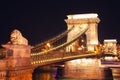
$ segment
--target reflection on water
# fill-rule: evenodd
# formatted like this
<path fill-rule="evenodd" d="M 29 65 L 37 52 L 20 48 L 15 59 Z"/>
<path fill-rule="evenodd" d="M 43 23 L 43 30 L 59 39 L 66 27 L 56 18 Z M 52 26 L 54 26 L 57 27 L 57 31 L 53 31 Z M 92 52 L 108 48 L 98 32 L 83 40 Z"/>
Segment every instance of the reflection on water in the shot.
<path fill-rule="evenodd" d="M 42 67 L 35 69 L 33 75 L 33 79 L 31 80 L 55 80 L 56 72 L 57 71 L 53 68 L 51 68 L 47 66 L 48 67 Z"/>
<path fill-rule="evenodd" d="M 44 67 L 42 67 L 35 69 L 33 75 L 33 79 L 31 80 L 64 80 L 63 75 L 63 70 L 65 70 L 61 67 L 51 67 L 53 68 L 46 66 Z"/>
<path fill-rule="evenodd" d="M 33 79 L 32 80 L 81 80 L 80 78 L 66 78 L 64 77 L 64 68 L 58 67 L 56 68 L 56 67 L 53 68 L 53 67 L 52 68 L 51 67 L 38 68 L 34 70 L 34 73 L 33 73 Z M 102 79 L 102 80 L 113 80 L 113 78 L 112 78 L 112 73 L 111 73 L 110 69 L 105 69 L 104 72 L 106 74 L 104 76 L 106 78 Z M 101 80 L 101 79 L 98 78 L 98 79 L 93 79 L 93 80 Z M 91 79 L 89 79 L 89 76 L 87 80 L 91 80 Z M 82 80 L 83 80 L 83 79 Z M 86 80 L 86 79 L 85 79 Z"/>
<path fill-rule="evenodd" d="M 35 74 L 34 78 L 32 79 L 35 80 L 55 80 L 55 79 L 52 73 L 48 72 L 44 73 L 39 73 Z"/>

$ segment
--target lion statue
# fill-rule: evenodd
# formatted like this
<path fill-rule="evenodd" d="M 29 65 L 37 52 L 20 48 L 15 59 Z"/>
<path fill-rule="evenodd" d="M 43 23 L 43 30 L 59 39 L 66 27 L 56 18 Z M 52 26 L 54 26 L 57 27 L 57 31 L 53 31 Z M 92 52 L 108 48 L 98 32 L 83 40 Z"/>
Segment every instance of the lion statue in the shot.
<path fill-rule="evenodd" d="M 28 45 L 28 40 L 22 36 L 21 32 L 18 30 L 16 29 L 12 31 L 10 37 L 10 42 L 11 44 L 15 44 L 20 45 L 20 44 L 24 45 Z"/>

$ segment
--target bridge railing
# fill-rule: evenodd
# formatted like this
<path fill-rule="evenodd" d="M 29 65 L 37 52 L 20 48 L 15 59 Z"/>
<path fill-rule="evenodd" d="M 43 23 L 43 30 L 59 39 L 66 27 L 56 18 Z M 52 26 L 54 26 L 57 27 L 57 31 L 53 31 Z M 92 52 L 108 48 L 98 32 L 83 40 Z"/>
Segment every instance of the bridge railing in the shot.
<path fill-rule="evenodd" d="M 66 60 L 79 58 L 82 57 L 87 57 L 92 56 L 97 54 L 93 53 L 89 53 L 83 52 L 85 53 L 81 52 L 64 52 L 55 51 L 51 52 L 48 52 L 50 53 L 40 55 L 32 56 L 31 55 L 32 59 L 32 64 L 35 65 L 40 65 L 38 66 L 52 63 L 63 61 Z"/>

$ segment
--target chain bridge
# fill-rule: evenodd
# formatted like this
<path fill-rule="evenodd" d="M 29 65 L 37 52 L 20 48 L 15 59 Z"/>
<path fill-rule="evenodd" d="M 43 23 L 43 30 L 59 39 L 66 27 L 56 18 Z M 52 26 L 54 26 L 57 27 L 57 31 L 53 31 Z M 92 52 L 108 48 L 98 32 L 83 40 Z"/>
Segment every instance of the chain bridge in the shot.
<path fill-rule="evenodd" d="M 35 68 L 41 66 L 55 63 L 65 61 L 69 61 L 75 59 L 83 58 L 88 57 L 95 57 L 99 56 L 99 52 L 96 47 L 99 43 L 98 38 L 98 34 L 97 27 L 98 29 L 98 24 L 100 21 L 97 14 L 93 13 L 89 14 L 85 14 L 67 15 L 68 19 L 65 20 L 67 24 L 68 28 L 67 30 L 57 36 L 50 39 L 34 46 L 30 46 L 28 43 L 27 39 L 25 39 L 22 35 L 19 30 L 15 30 L 12 32 L 10 37 L 11 41 L 6 44 L 4 44 L 2 45 L 5 50 L 4 49 L 5 57 L 6 58 L 1 59 L 0 62 L 0 80 L 32 80 L 32 74 Z M 85 34 L 86 40 L 82 37 L 84 37 Z M 81 44 L 82 43 L 84 44 Z"/>

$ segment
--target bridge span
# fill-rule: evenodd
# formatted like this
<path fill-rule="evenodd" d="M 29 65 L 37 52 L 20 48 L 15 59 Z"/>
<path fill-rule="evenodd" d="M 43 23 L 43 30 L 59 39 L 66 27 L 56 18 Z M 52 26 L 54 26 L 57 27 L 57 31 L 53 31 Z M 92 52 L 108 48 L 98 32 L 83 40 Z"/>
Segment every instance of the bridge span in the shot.
<path fill-rule="evenodd" d="M 68 20 L 64 20 L 67 22 L 68 26 L 68 30 L 61 34 L 55 37 L 40 44 L 33 46 L 28 45 L 28 43 L 27 39 L 23 37 L 20 31 L 15 29 L 12 33 L 11 31 L 10 40 L 8 43 L 2 45 L 5 50 L 4 49 L 5 57 L 2 59 L 0 59 L 0 80 L 32 80 L 32 74 L 35 68 L 39 67 L 37 66 L 42 66 L 59 62 L 72 60 L 81 58 L 96 57 L 100 56 L 99 52 L 97 52 L 96 53 L 95 48 L 98 44 L 97 31 L 97 25 L 99 22 L 100 21 L 97 15 L 98 14 L 87 14 L 83 15 L 70 15 L 68 16 Z M 88 35 L 87 36 L 87 41 L 86 45 L 88 46 L 83 46 L 83 45 L 80 47 L 79 42 L 80 37 L 84 34 Z M 63 38 L 65 36 L 67 36 L 67 41 L 56 45 L 56 42 Z M 78 50 L 78 48 L 81 48 L 83 50 Z M 83 16 L 87 16 L 85 17 L 83 19 Z M 86 47 L 87 49 L 84 48 Z M 98 66 L 97 64 L 96 66 Z"/>

